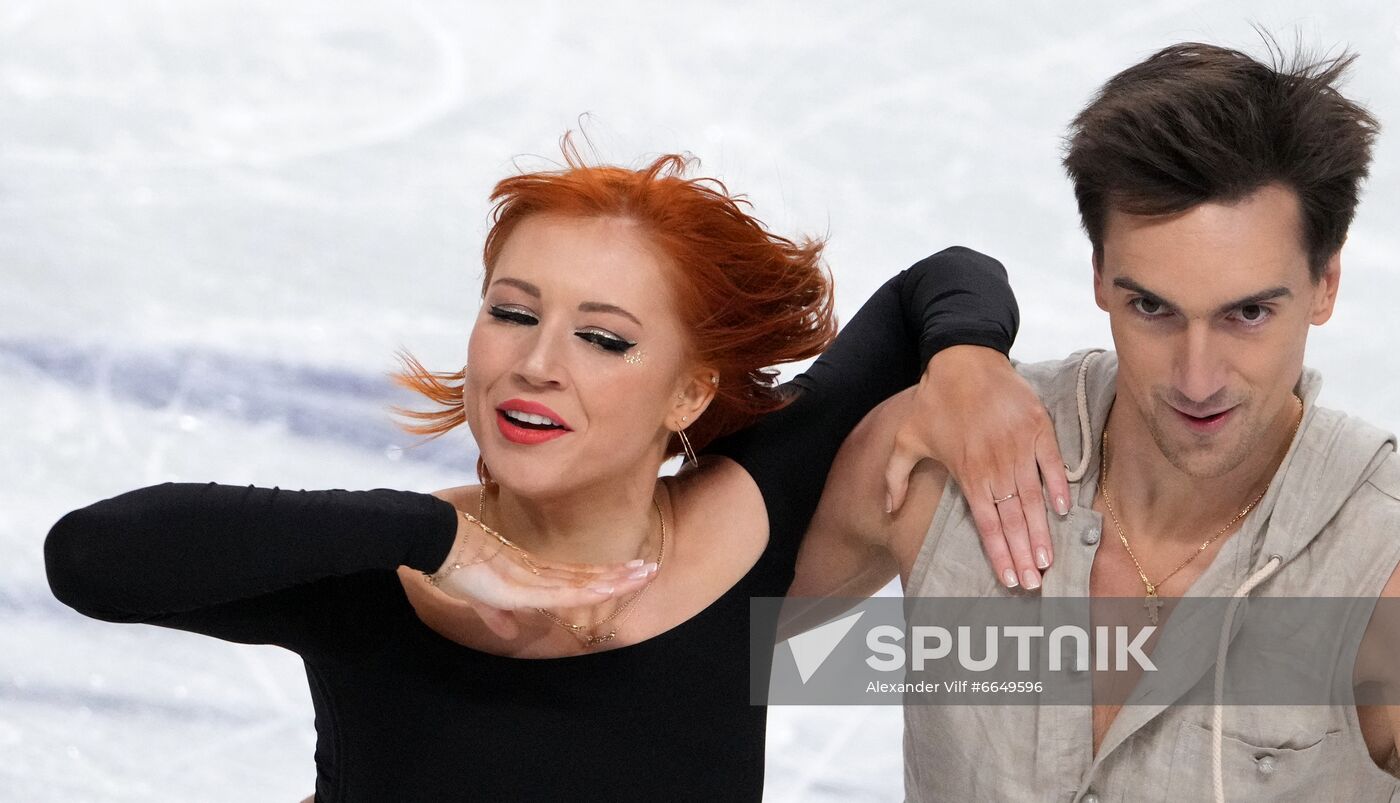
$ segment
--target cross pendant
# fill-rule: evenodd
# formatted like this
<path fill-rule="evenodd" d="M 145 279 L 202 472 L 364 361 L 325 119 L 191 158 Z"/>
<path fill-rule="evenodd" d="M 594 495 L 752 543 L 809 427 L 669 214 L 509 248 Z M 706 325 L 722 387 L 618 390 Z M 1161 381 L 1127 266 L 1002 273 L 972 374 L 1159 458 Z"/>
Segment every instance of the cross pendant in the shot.
<path fill-rule="evenodd" d="M 1154 587 L 1149 589 L 1143 603 L 1144 607 L 1147 611 L 1150 624 L 1157 625 L 1159 618 L 1158 610 L 1163 604 Z"/>

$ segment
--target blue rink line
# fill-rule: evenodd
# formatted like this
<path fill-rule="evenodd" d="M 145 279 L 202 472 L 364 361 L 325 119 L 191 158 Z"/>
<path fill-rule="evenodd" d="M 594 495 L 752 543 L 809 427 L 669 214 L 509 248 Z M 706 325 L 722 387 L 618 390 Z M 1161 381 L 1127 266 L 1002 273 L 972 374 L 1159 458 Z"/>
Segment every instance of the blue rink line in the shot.
<path fill-rule="evenodd" d="M 296 436 L 336 443 L 436 465 L 471 474 L 475 469 L 476 448 L 453 434 L 414 447 L 418 439 L 394 426 L 389 410 L 393 404 L 422 410 L 423 401 L 392 385 L 387 376 L 359 374 L 191 348 L 154 352 L 47 341 L 0 338 L 0 360 L 15 360 L 82 393 L 97 392 L 150 409 L 222 416 L 246 422 L 280 424 Z"/>

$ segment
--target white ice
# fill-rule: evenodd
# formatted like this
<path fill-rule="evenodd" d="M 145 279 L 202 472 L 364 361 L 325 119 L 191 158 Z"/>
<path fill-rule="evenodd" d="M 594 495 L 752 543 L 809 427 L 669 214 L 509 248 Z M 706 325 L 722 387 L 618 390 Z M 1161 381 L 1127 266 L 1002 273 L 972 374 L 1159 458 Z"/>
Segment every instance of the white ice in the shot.
<path fill-rule="evenodd" d="M 704 171 L 746 193 L 778 232 L 825 235 L 845 317 L 891 273 L 954 242 L 993 253 L 1009 266 L 1024 309 L 1016 357 L 1039 360 L 1110 340 L 1088 290 L 1088 251 L 1057 156 L 1065 123 L 1109 75 L 1172 40 L 1201 39 L 1261 51 L 1250 22 L 1323 49 L 1348 45 L 1362 54 L 1349 89 L 1391 127 L 1400 125 L 1400 8 L 1391 2 L 965 3 L 660 3 L 232 2 L 6 0 L 0 7 L 0 594 L 0 801 L 296 801 L 311 791 L 313 734 L 306 684 L 296 657 L 274 648 L 240 647 L 173 631 L 90 622 L 51 599 L 40 548 L 48 527 L 65 511 L 140 485 L 175 479 L 305 487 L 443 488 L 469 477 L 473 446 L 463 437 L 408 452 L 384 415 L 392 351 L 405 346 L 432 366 L 459 366 L 475 307 L 489 187 L 513 169 L 545 165 L 563 131 L 584 123 L 601 157 L 634 164 L 648 154 L 692 150 Z M 1328 377 L 1323 400 L 1394 430 L 1400 423 L 1396 301 L 1400 296 L 1400 137 L 1384 133 L 1347 249 L 1341 299 L 1335 320 L 1311 334 L 1308 360 Z M 775 801 L 898 800 L 902 792 L 899 709 L 831 707 L 770 712 L 768 798 Z"/>

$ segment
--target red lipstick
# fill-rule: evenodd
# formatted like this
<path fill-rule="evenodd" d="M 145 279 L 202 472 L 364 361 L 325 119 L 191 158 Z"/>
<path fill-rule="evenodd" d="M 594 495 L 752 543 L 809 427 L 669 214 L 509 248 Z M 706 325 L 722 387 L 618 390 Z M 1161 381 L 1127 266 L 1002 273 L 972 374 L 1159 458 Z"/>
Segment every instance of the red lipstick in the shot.
<path fill-rule="evenodd" d="M 562 417 L 546 406 L 537 402 L 518 399 L 511 399 L 497 406 L 496 410 L 498 427 L 504 437 L 511 442 L 523 445 L 535 445 L 556 439 L 572 431 Z M 521 420 L 519 416 L 515 417 L 508 416 L 507 412 L 548 419 L 550 423 Z"/>

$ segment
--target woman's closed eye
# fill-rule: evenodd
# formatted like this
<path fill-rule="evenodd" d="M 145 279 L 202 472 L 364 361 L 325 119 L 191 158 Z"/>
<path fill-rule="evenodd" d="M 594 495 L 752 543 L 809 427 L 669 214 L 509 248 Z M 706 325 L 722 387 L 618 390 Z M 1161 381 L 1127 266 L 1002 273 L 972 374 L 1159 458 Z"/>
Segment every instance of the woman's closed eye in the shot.
<path fill-rule="evenodd" d="M 494 318 L 504 322 L 523 325 L 533 325 L 538 323 L 538 319 L 534 314 L 523 308 L 513 305 L 490 305 L 489 314 Z"/>
<path fill-rule="evenodd" d="M 635 341 L 628 340 L 605 330 L 590 327 L 573 333 L 579 338 L 607 352 L 620 354 L 624 353 L 636 345 Z M 527 309 L 516 305 L 495 304 L 489 306 L 489 314 L 495 319 L 509 324 L 531 326 L 539 324 L 539 318 Z"/>
<path fill-rule="evenodd" d="M 575 332 L 576 336 L 606 351 L 621 354 L 632 348 L 636 343 L 617 336 L 603 330 L 595 329 L 586 329 Z"/>

